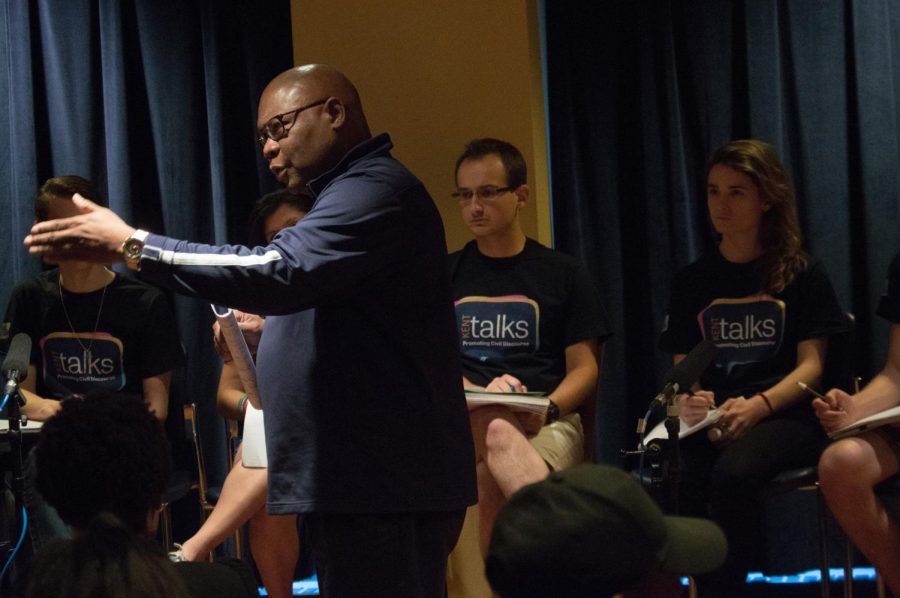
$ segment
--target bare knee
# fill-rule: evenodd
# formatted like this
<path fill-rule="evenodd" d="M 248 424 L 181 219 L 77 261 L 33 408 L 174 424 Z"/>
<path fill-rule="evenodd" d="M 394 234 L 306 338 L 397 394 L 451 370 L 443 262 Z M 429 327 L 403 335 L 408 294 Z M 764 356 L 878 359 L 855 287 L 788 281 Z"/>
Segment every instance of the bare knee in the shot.
<path fill-rule="evenodd" d="M 838 490 L 873 486 L 875 481 L 869 479 L 868 473 L 873 465 L 871 449 L 867 450 L 859 439 L 851 439 L 844 441 L 839 441 L 827 447 L 820 458 L 818 469 L 819 473 L 819 481 L 823 490 L 828 494 Z"/>

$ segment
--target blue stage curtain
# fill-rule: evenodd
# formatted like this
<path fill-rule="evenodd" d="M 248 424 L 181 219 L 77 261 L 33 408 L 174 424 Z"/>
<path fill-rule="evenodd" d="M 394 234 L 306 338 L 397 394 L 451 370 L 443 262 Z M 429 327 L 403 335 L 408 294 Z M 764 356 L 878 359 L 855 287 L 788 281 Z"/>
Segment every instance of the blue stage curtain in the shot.
<path fill-rule="evenodd" d="M 633 425 L 657 389 L 654 382 L 672 363 L 655 348 L 665 310 L 669 281 L 676 271 L 713 244 L 705 203 L 705 161 L 714 148 L 731 139 L 756 137 L 774 144 L 792 173 L 796 185 L 807 249 L 825 263 L 845 308 L 857 314 L 859 362 L 865 375 L 882 366 L 888 328 L 872 314 L 889 260 L 900 244 L 900 5 L 889 0 L 751 0 L 608 0 L 605 2 L 544 2 L 554 227 L 558 247 L 585 260 L 603 293 L 617 334 L 609 344 L 603 375 L 598 444 L 603 459 L 616 461 L 618 449 L 634 444 Z"/>
<path fill-rule="evenodd" d="M 11 0 L 0 3 L 0 95 L 5 100 L 0 118 L 0 190 L 4 216 L 0 223 L 4 257 L 0 265 L 0 296 L 4 305 L 14 283 L 41 270 L 40 261 L 28 256 L 21 243 L 33 221 L 33 200 L 39 184 L 48 177 L 75 173 L 93 180 L 112 208 L 131 224 L 170 236 L 218 243 L 243 241 L 246 236 L 246 218 L 254 200 L 276 186 L 255 143 L 257 99 L 269 79 L 292 64 L 290 0 L 220 2 L 213 0 L 162 2 L 155 0 Z M 198 402 L 213 400 L 218 367 L 210 345 L 211 311 L 198 300 L 176 299 L 179 328 L 189 356 L 189 394 Z"/>

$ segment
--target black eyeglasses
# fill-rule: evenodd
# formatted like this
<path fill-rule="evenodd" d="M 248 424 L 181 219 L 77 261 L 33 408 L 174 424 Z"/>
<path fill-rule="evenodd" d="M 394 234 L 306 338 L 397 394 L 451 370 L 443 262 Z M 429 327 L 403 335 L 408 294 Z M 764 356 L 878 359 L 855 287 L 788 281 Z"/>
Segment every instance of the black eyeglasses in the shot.
<path fill-rule="evenodd" d="M 482 200 L 490 202 L 496 199 L 503 194 L 514 190 L 516 188 L 509 186 L 504 187 L 484 186 L 474 190 L 466 189 L 460 189 L 450 195 L 461 203 L 466 203 L 470 201 L 476 196 Z"/>
<path fill-rule="evenodd" d="M 325 103 L 329 98 L 325 98 L 287 112 L 279 114 L 273 117 L 265 123 L 257 137 L 257 141 L 260 147 L 264 146 L 268 139 L 275 141 L 282 139 L 287 135 L 290 129 L 296 121 L 298 115 L 302 111 Z M 288 123 L 285 123 L 285 118 L 290 115 L 293 115 Z"/>

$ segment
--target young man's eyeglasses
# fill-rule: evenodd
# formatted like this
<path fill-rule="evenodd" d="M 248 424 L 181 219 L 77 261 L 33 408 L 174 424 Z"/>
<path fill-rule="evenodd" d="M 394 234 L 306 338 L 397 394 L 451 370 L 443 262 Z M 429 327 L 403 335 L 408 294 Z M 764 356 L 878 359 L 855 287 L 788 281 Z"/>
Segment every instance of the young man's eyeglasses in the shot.
<path fill-rule="evenodd" d="M 258 144 L 263 147 L 268 139 L 275 141 L 279 141 L 285 137 L 295 122 L 300 112 L 309 108 L 324 104 L 329 98 L 325 98 L 306 105 L 296 109 L 279 114 L 273 117 L 264 124 L 257 137 Z M 289 122 L 285 122 L 286 117 L 291 116 Z"/>
<path fill-rule="evenodd" d="M 496 199 L 503 194 L 514 190 L 516 188 L 509 186 L 504 187 L 484 186 L 474 190 L 468 189 L 460 189 L 450 195 L 461 203 L 468 203 L 475 196 L 484 201 L 490 202 Z"/>

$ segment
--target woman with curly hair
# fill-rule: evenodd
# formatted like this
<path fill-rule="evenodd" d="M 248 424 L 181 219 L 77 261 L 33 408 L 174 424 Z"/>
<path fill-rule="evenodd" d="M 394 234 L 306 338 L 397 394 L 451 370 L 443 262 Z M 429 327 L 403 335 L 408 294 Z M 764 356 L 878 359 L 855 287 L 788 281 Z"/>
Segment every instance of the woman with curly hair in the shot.
<path fill-rule="evenodd" d="M 846 330 L 846 320 L 823 268 L 803 251 L 793 186 L 772 145 L 756 140 L 735 140 L 716 150 L 710 158 L 707 174 L 708 215 L 719 242 L 717 247 L 678 273 L 671 286 L 667 320 L 658 345 L 678 363 L 693 346 L 707 338 L 717 345 L 716 358 L 690 393 L 678 396 L 682 418 L 688 425 L 703 419 L 711 407 L 719 407 L 718 440 L 701 434 L 688 437 L 682 445 L 684 469 L 680 490 L 682 512 L 712 516 L 727 533 L 730 549 L 727 564 L 706 583 L 713 595 L 739 595 L 744 576 L 755 562 L 761 542 L 757 491 L 780 472 L 791 468 L 815 465 L 825 440 L 798 381 L 817 386 L 822 378 L 829 336 Z"/>

